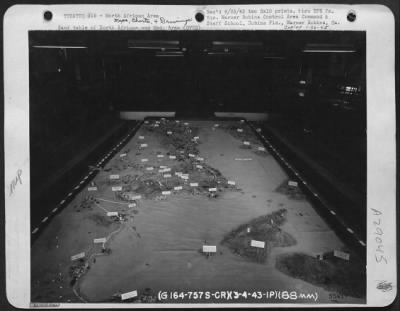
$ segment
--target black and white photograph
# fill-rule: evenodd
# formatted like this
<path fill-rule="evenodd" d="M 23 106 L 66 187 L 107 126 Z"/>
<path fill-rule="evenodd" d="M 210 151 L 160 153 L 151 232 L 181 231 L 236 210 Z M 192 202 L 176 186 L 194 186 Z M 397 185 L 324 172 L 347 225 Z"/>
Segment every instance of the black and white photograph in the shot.
<path fill-rule="evenodd" d="M 166 306 L 205 305 L 219 307 L 242 305 L 256 308 L 259 304 L 290 305 L 368 306 L 372 290 L 389 295 L 396 285 L 389 278 L 394 253 L 386 246 L 392 242 L 393 231 L 386 226 L 394 210 L 394 148 L 390 143 L 393 123 L 390 117 L 392 93 L 382 88 L 382 106 L 377 105 L 377 89 L 371 89 L 371 72 L 385 72 L 386 66 L 371 69 L 370 32 L 360 27 L 348 30 L 339 23 L 366 22 L 360 11 L 351 10 L 339 19 L 331 9 L 249 7 L 195 8 L 190 14 L 150 9 L 144 14 L 131 10 L 105 9 L 42 9 L 42 21 L 32 21 L 22 45 L 27 75 L 19 81 L 10 79 L 10 102 L 27 102 L 26 106 L 6 104 L 6 163 L 12 163 L 6 171 L 6 210 L 8 219 L 7 236 L 22 227 L 26 228 L 26 239 L 7 241 L 10 257 L 26 263 L 23 298 L 32 307 L 71 306 Z M 27 127 L 7 135 L 15 128 L 9 120 L 20 113 Z M 381 279 L 369 277 L 374 265 L 382 268 Z M 376 160 L 377 145 L 387 156 L 386 162 Z M 10 263 L 7 277 L 12 280 L 16 266 Z M 26 156 L 14 155 L 17 143 Z M 392 84 L 391 76 L 382 76 L 380 81 Z M 113 21 L 93 26 L 95 19 Z M 12 294 L 21 289 L 12 281 Z M 20 248 L 26 251 L 24 258 L 16 255 Z M 4 69 L 11 72 L 13 62 L 9 62 Z M 51 23 L 61 17 L 69 22 Z M 12 135 L 20 135 L 22 143 Z"/>
<path fill-rule="evenodd" d="M 274 302 L 365 303 L 366 291 L 366 145 L 365 32 L 285 32 L 263 31 L 246 33 L 235 31 L 181 33 L 177 32 L 60 32 L 33 31 L 29 34 L 30 88 L 31 223 L 33 230 L 31 261 L 32 302 L 158 302 L 157 293 L 162 290 L 175 293 L 165 301 L 189 302 L 194 300 L 180 295 L 181 291 L 192 291 L 198 302 L 225 302 L 227 298 L 216 295 L 210 300 L 196 292 L 216 293 L 227 291 L 243 296 L 235 302 L 259 302 L 258 296 L 267 293 Z"/>

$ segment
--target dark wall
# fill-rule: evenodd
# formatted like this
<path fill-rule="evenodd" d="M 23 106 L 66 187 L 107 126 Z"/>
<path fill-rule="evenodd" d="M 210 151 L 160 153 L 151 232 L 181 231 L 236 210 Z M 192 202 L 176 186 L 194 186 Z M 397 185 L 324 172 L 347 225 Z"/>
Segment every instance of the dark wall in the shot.
<path fill-rule="evenodd" d="M 105 84 L 102 65 L 102 59 L 89 54 L 87 49 L 58 49 L 30 48 L 30 143 L 31 153 L 31 168 L 32 180 L 37 182 L 32 183 L 33 187 L 38 186 L 48 177 L 64 167 L 85 148 L 102 136 L 119 121 L 116 113 L 112 111 L 112 103 L 106 95 Z"/>

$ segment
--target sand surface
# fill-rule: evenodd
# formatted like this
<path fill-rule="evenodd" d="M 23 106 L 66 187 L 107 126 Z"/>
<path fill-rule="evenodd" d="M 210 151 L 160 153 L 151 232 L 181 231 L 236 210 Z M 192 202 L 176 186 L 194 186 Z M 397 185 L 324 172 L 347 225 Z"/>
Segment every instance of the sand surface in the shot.
<path fill-rule="evenodd" d="M 109 180 L 109 174 L 132 174 L 145 171 L 145 166 L 162 165 L 172 168 L 176 160 L 167 158 L 167 152 L 158 135 L 141 128 L 131 140 L 108 164 L 111 170 L 100 172 L 94 179 L 98 188 L 97 193 L 82 190 L 67 207 L 54 218 L 41 234 L 32 247 L 32 301 L 62 302 L 74 302 L 81 301 L 96 302 L 107 301 L 114 295 L 136 290 L 139 294 L 149 289 L 155 296 L 160 290 L 203 291 L 239 290 L 256 291 L 296 291 L 300 293 L 318 293 L 317 303 L 328 303 L 334 301 L 330 292 L 279 272 L 275 267 L 275 255 L 295 251 L 311 254 L 342 248 L 344 244 L 318 214 L 307 200 L 293 200 L 275 191 L 288 177 L 271 155 L 254 152 L 261 143 L 254 145 L 257 139 L 253 133 L 251 149 L 242 148 L 243 142 L 228 129 L 224 129 L 224 122 L 217 122 L 222 126 L 214 128 L 215 121 L 186 121 L 198 129 L 199 142 L 198 146 L 199 156 L 204 158 L 204 163 L 219 170 L 225 178 L 236 182 L 237 189 L 226 189 L 216 198 L 210 198 L 202 194 L 173 193 L 162 199 L 139 199 L 136 208 L 116 199 Z M 224 235 L 234 228 L 258 216 L 265 215 L 282 208 L 286 209 L 288 220 L 282 227 L 297 240 L 297 245 L 289 247 L 274 248 L 265 263 L 253 262 L 234 254 L 220 243 Z M 77 282 L 75 286 L 71 287 L 68 273 L 71 263 L 71 256 L 85 251 L 91 267 Z M 242 299 L 231 301 L 213 299 L 196 302 L 253 302 L 262 303 L 285 302 L 316 302 L 309 300 L 285 301 L 281 299 L 264 299 Z M 113 231 L 106 245 L 111 251 L 110 255 L 95 256 L 96 262 L 88 255 L 101 252 L 101 246 L 93 244 L 93 238 L 106 237 Z M 122 204 L 101 201 L 88 208 L 80 208 L 79 204 L 89 194 L 97 198 L 118 202 Z M 125 213 L 124 222 L 110 221 L 105 210 Z M 208 258 L 201 251 L 203 245 L 216 245 L 217 253 Z M 138 165 L 121 169 L 121 153 L 125 152 L 124 163 L 135 163 Z M 363 303 L 362 299 L 344 297 L 340 302 Z M 141 143 L 148 143 L 148 148 L 138 149 Z M 157 158 L 157 152 L 164 154 L 164 158 Z M 142 158 L 149 159 L 143 165 Z M 170 300 L 167 302 L 183 302 Z"/>

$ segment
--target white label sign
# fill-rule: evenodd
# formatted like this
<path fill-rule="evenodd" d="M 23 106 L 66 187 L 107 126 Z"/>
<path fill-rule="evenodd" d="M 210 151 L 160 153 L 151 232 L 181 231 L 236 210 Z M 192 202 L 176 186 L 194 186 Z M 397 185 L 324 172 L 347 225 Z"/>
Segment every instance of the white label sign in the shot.
<path fill-rule="evenodd" d="M 112 179 L 118 179 L 121 177 L 117 174 L 112 174 L 114 175 L 110 175 L 109 178 L 110 179 L 114 180 Z"/>
<path fill-rule="evenodd" d="M 250 161 L 253 159 L 251 158 L 235 158 L 236 161 Z"/>
<path fill-rule="evenodd" d="M 199 136 L 197 136 L 193 137 L 194 140 L 198 140 L 199 138 Z"/>
<path fill-rule="evenodd" d="M 190 157 L 195 157 L 195 155 L 190 153 L 187 155 Z"/>
<path fill-rule="evenodd" d="M 214 124 L 214 127 L 219 127 L 219 124 Z"/>
<path fill-rule="evenodd" d="M 230 185 L 236 185 L 236 182 L 234 181 L 228 181 L 227 183 Z"/>
<path fill-rule="evenodd" d="M 200 161 L 204 161 L 204 158 L 200 157 L 197 157 L 196 160 Z"/>
<path fill-rule="evenodd" d="M 258 150 L 261 151 L 265 151 L 267 150 L 263 147 L 258 147 Z"/>
<path fill-rule="evenodd" d="M 162 195 L 170 195 L 171 193 L 171 191 L 162 191 Z"/>
<path fill-rule="evenodd" d="M 103 238 L 96 238 L 92 241 L 95 243 L 106 243 L 106 238 L 105 237 Z"/>
<path fill-rule="evenodd" d="M 128 206 L 129 208 L 136 207 L 136 204 L 135 203 L 132 203 L 128 204 Z"/>
<path fill-rule="evenodd" d="M 71 261 L 78 260 L 76 259 L 84 258 L 85 256 L 85 252 L 84 252 L 71 256 Z"/>
<path fill-rule="evenodd" d="M 243 144 L 246 145 L 250 145 L 250 142 L 246 141 L 244 141 Z"/>
<path fill-rule="evenodd" d="M 107 216 L 111 217 L 114 216 L 118 216 L 118 212 L 107 212 Z"/>
<path fill-rule="evenodd" d="M 184 124 L 185 126 L 189 125 L 189 123 L 185 122 Z"/>
<path fill-rule="evenodd" d="M 350 258 L 350 254 L 337 250 L 334 250 L 334 256 L 345 260 L 349 260 Z"/>
<path fill-rule="evenodd" d="M 146 170 L 150 171 L 154 170 L 154 167 L 147 167 Z"/>
<path fill-rule="evenodd" d="M 167 131 L 167 134 L 170 135 L 172 134 L 172 131 Z"/>
<path fill-rule="evenodd" d="M 127 154 L 126 153 L 122 153 L 121 155 L 120 153 L 120 157 L 126 157 Z"/>
<path fill-rule="evenodd" d="M 197 187 L 198 185 L 198 183 L 190 183 L 190 186 L 193 187 Z"/>
<path fill-rule="evenodd" d="M 148 147 L 148 144 L 144 143 L 142 144 L 140 144 L 141 149 L 142 148 L 144 148 Z"/>
<path fill-rule="evenodd" d="M 112 187 L 112 191 L 122 191 L 122 186 L 114 186 L 116 187 Z"/>
<path fill-rule="evenodd" d="M 97 187 L 88 187 L 88 191 L 97 191 Z"/>
<path fill-rule="evenodd" d="M 289 181 L 288 184 L 289 186 L 296 187 L 298 186 L 298 183 L 294 181 Z"/>
<path fill-rule="evenodd" d="M 263 241 L 251 240 L 251 244 L 249 244 L 253 247 L 260 248 L 265 248 L 265 242 Z"/>
<path fill-rule="evenodd" d="M 203 169 L 203 166 L 199 165 L 197 165 L 195 166 L 199 169 Z"/>
<path fill-rule="evenodd" d="M 185 180 L 188 180 L 189 178 L 189 176 L 183 175 L 180 176 L 180 177 Z"/>
<path fill-rule="evenodd" d="M 142 136 L 137 137 L 141 140 L 142 140 L 146 137 Z"/>
<path fill-rule="evenodd" d="M 163 158 L 165 156 L 161 154 L 158 154 L 157 157 L 159 158 Z"/>
<path fill-rule="evenodd" d="M 172 155 L 170 155 L 169 158 L 172 159 L 176 159 L 176 156 Z"/>
<path fill-rule="evenodd" d="M 172 175 L 170 174 L 164 174 L 163 177 L 166 178 L 171 178 Z"/>
<path fill-rule="evenodd" d="M 178 190 L 176 191 L 181 190 L 184 188 L 181 186 L 177 186 L 173 188 L 175 189 L 173 190 Z"/>
<path fill-rule="evenodd" d="M 126 300 L 132 298 L 137 297 L 138 294 L 136 289 L 135 291 L 133 291 L 121 294 L 121 300 Z"/>
<path fill-rule="evenodd" d="M 175 172 L 175 175 L 180 176 L 182 175 L 182 172 Z"/>
<path fill-rule="evenodd" d="M 148 162 L 148 159 L 147 158 L 143 158 L 142 160 L 141 158 L 141 162 Z"/>
<path fill-rule="evenodd" d="M 202 250 L 204 250 L 202 251 L 206 253 L 210 253 L 214 252 L 214 254 L 217 250 L 216 246 L 214 245 L 203 245 Z"/>
<path fill-rule="evenodd" d="M 209 190 L 208 188 L 209 192 L 216 192 L 217 190 L 217 188 L 209 188 Z"/>
<path fill-rule="evenodd" d="M 237 132 L 243 132 L 243 129 L 237 129 Z"/>

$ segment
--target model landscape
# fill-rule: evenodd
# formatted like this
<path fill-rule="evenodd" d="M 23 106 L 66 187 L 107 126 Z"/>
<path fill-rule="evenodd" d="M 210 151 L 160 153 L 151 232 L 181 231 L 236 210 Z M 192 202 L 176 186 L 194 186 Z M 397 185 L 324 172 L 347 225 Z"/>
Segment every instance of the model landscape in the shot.
<path fill-rule="evenodd" d="M 159 302 L 157 292 L 162 291 L 210 291 L 223 290 L 282 291 L 295 290 L 301 293 L 318 293 L 318 302 L 332 302 L 332 293 L 343 295 L 341 302 L 363 302 L 366 290 L 355 283 L 365 284 L 365 269 L 353 251 L 349 250 L 313 208 L 299 188 L 289 180 L 286 174 L 245 121 L 195 121 L 160 119 L 145 122 L 133 138 L 102 168 L 94 168 L 99 172 L 85 189 L 79 192 L 68 206 L 52 220 L 32 247 L 32 302 Z M 233 302 L 271 303 L 276 302 L 301 302 L 276 299 L 249 300 L 243 297 Z M 202 299 L 194 301 L 183 299 L 164 302 L 228 302 Z"/>

